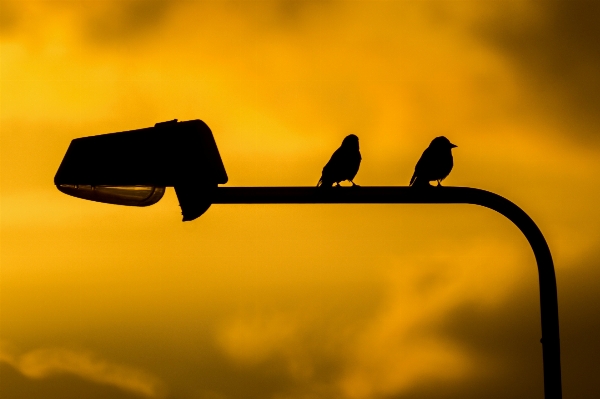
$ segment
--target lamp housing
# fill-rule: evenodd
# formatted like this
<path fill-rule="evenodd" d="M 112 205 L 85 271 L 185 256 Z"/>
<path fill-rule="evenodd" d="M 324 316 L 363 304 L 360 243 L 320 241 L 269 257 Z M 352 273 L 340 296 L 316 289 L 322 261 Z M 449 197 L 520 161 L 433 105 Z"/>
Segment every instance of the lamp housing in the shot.
<path fill-rule="evenodd" d="M 216 187 L 227 182 L 228 178 L 211 130 L 202 120 L 193 120 L 181 122 L 173 120 L 159 123 L 153 127 L 121 132 L 79 138 L 72 140 L 55 176 L 54 183 L 61 192 L 79 198 L 105 203 L 132 206 L 148 206 L 156 203 L 162 198 L 166 187 L 174 187 L 181 207 L 184 221 L 192 220 L 203 214 L 211 204 L 211 195 Z"/>

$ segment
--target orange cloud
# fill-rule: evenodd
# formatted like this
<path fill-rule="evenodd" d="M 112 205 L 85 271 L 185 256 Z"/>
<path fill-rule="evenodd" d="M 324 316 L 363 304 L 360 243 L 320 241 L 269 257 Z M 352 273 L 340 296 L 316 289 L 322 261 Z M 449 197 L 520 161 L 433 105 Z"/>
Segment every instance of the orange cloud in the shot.
<path fill-rule="evenodd" d="M 168 383 L 192 397 L 199 392 L 232 397 L 369 397 L 420 394 L 429 387 L 456 388 L 448 397 L 484 397 L 492 391 L 503 397 L 533 397 L 540 392 L 539 313 L 533 255 L 517 229 L 493 212 L 472 207 L 312 206 L 214 206 L 197 222 L 182 225 L 172 189 L 155 207 L 135 209 L 88 202 L 61 195 L 51 181 L 71 138 L 150 126 L 159 120 L 203 118 L 213 129 L 232 185 L 315 185 L 325 162 L 347 133 L 359 135 L 364 160 L 356 182 L 363 185 L 407 184 L 418 157 L 433 137 L 444 134 L 456 142 L 455 167 L 446 184 L 482 187 L 509 197 L 531 214 L 548 239 L 556 261 L 565 345 L 565 374 L 584 397 L 595 397 L 574 370 L 595 370 L 596 344 L 582 338 L 598 336 L 591 305 L 598 290 L 593 278 L 566 280 L 565 275 L 595 276 L 600 212 L 596 181 L 600 166 L 596 140 L 598 7 L 591 2 L 371 1 L 86 1 L 3 1 L 0 16 L 0 117 L 2 336 L 15 341 L 23 336 L 41 346 L 48 335 L 64 337 L 57 348 L 38 349 L 18 356 L 3 351 L 3 360 L 31 380 L 67 374 L 141 395 L 160 395 L 160 382 L 148 373 L 86 353 L 63 349 L 73 332 L 87 329 L 115 351 L 125 344 L 145 354 L 139 333 L 158 343 L 152 350 L 153 359 L 171 357 L 174 371 Z M 111 339 L 125 324 L 130 332 Z"/>

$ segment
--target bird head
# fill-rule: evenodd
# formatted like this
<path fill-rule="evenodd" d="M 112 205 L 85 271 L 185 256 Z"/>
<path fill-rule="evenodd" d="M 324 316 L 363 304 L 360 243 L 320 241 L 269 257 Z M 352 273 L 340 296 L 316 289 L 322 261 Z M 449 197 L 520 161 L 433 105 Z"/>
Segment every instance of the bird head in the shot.
<path fill-rule="evenodd" d="M 351 134 L 347 136 L 343 139 L 342 146 L 347 147 L 354 147 L 358 148 L 359 142 L 359 140 L 357 136 L 353 134 Z"/>
<path fill-rule="evenodd" d="M 441 149 L 451 149 L 457 147 L 457 146 L 453 144 L 444 136 L 439 136 L 432 140 L 430 147 Z"/>

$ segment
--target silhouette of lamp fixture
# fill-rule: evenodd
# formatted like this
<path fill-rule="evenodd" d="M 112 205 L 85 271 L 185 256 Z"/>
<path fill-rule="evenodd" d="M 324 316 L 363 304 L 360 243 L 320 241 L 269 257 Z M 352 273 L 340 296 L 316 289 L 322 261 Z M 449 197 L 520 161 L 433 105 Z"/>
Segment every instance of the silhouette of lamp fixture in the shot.
<path fill-rule="evenodd" d="M 80 198 L 104 203 L 133 206 L 150 206 L 162 198 L 166 187 L 174 187 L 183 215 L 183 221 L 193 220 L 200 216 L 213 204 L 470 204 L 483 206 L 496 211 L 511 220 L 523 233 L 531 246 L 537 263 L 539 276 L 544 386 L 544 399 L 562 399 L 557 289 L 553 262 L 549 247 L 541 231 L 530 217 L 514 203 L 496 194 L 483 190 L 465 187 L 422 188 L 408 187 L 374 187 L 322 189 L 314 187 L 217 187 L 229 181 L 213 136 L 208 126 L 200 120 L 180 122 L 174 120 L 157 124 L 151 128 L 79 138 L 72 141 L 55 176 L 55 184 L 61 192 Z"/>

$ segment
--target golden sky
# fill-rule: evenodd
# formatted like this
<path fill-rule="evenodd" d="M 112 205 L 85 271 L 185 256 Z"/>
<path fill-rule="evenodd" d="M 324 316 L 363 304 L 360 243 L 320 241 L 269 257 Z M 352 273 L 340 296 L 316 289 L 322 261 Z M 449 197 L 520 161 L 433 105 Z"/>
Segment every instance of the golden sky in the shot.
<path fill-rule="evenodd" d="M 108 0 L 50 1 L 0 0 L 0 388 L 3 398 L 323 399 L 543 398 L 537 271 L 530 247 L 515 226 L 490 210 L 467 205 L 405 206 L 370 205 L 318 206 L 213 205 L 199 220 L 183 224 L 172 188 L 158 204 L 147 208 L 122 207 L 85 201 L 64 195 L 53 186 L 53 177 L 72 138 L 147 127 L 159 121 L 201 119 L 211 126 L 229 176 L 228 186 L 316 186 L 323 166 L 348 133 L 359 135 L 363 161 L 355 182 L 362 185 L 407 185 L 419 156 L 433 138 L 444 134 L 459 147 L 454 150 L 455 168 L 444 184 L 482 188 L 503 195 L 526 210 L 545 234 L 554 257 L 559 290 L 564 398 L 599 397 L 600 319 L 600 215 L 597 177 L 600 170 L 600 52 L 600 4 L 590 1 L 337 1 L 263 0 L 229 1 Z"/>

